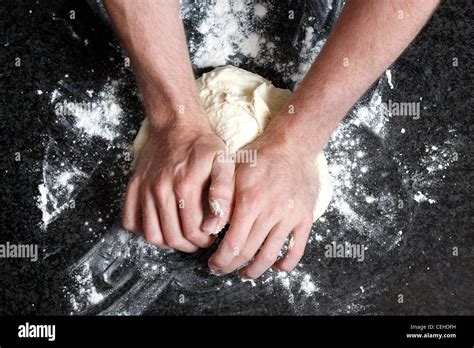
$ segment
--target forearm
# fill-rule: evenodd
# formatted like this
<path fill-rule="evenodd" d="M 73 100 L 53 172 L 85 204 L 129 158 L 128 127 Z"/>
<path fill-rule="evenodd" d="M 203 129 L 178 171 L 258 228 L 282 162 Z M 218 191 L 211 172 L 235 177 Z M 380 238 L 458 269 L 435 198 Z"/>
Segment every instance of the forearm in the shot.
<path fill-rule="evenodd" d="M 407 0 L 349 0 L 344 9 L 334 29 L 317 59 L 290 101 L 294 114 L 289 116 L 285 109 L 278 116 L 280 129 L 284 129 L 285 137 L 293 139 L 301 139 L 306 144 L 310 144 L 310 151 L 313 153 L 321 150 L 341 120 L 365 91 L 404 50 L 415 37 L 429 18 L 438 4 L 438 0 L 423 1 Z"/>
<path fill-rule="evenodd" d="M 137 0 L 133 1 L 125 0 L 105 0 L 105 5 L 124 48 L 130 57 L 133 69 L 143 96 L 146 111 L 152 126 L 160 128 L 184 114 L 190 123 L 194 119 L 197 123 L 205 121 L 199 101 L 187 47 L 183 25 L 179 15 L 179 1 Z"/>

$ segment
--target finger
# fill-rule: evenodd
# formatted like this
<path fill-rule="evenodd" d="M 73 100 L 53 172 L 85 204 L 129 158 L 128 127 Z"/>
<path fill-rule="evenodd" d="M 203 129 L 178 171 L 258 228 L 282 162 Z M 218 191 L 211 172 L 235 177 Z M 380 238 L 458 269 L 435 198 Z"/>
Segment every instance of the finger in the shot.
<path fill-rule="evenodd" d="M 205 234 L 199 228 L 203 220 L 203 209 L 201 199 L 205 187 L 206 177 L 201 178 L 191 179 L 179 179 L 176 185 L 176 196 L 178 199 L 178 210 L 184 237 L 192 243 L 202 248 L 207 248 L 212 244 L 215 238 Z"/>
<path fill-rule="evenodd" d="M 241 279 L 255 279 L 259 277 L 269 268 L 275 263 L 290 231 L 291 227 L 286 224 L 280 223 L 274 227 L 268 236 L 263 246 L 254 261 L 240 272 Z"/>
<path fill-rule="evenodd" d="M 158 217 L 158 214 L 151 191 L 148 190 L 142 194 L 142 209 L 144 238 L 151 244 L 155 245 L 162 248 L 169 248 L 165 245 Z"/>
<path fill-rule="evenodd" d="M 178 210 L 177 203 L 171 188 L 171 184 L 162 184 L 157 187 L 155 201 L 157 201 L 160 222 L 165 244 L 174 249 L 186 252 L 194 252 L 198 250 L 198 247 L 184 238 L 181 228 L 177 208 Z"/>
<path fill-rule="evenodd" d="M 126 194 L 122 219 L 122 224 L 125 229 L 137 233 L 143 233 L 141 207 L 139 191 L 140 183 L 137 178 L 133 178 L 129 181 Z"/>
<path fill-rule="evenodd" d="M 245 195 L 240 198 L 237 198 L 231 224 L 229 229 L 218 249 L 209 260 L 209 266 L 212 272 L 218 273 L 223 268 L 229 265 L 236 256 L 238 256 L 245 245 L 251 229 L 259 213 L 258 208 L 258 204 L 255 199 L 248 199 Z"/>
<path fill-rule="evenodd" d="M 232 272 L 243 265 L 251 261 L 257 253 L 259 249 L 264 242 L 267 236 L 277 221 L 271 220 L 265 216 L 260 215 L 253 226 L 248 238 L 245 246 L 241 253 L 227 266 L 221 270 L 221 274 L 226 274 Z"/>
<path fill-rule="evenodd" d="M 225 161 L 221 156 L 217 155 L 214 160 L 213 166 L 211 172 L 211 183 L 209 189 L 208 199 L 210 211 L 211 212 L 202 225 L 201 228 L 206 234 L 216 234 L 221 231 L 229 220 L 230 216 L 234 193 L 234 179 L 235 165 L 233 161 Z"/>
<path fill-rule="evenodd" d="M 288 250 L 285 255 L 282 259 L 275 263 L 275 268 L 280 271 L 289 272 L 294 269 L 304 254 L 305 249 L 309 235 L 311 231 L 312 223 L 301 223 L 293 230 L 289 245 Z"/>

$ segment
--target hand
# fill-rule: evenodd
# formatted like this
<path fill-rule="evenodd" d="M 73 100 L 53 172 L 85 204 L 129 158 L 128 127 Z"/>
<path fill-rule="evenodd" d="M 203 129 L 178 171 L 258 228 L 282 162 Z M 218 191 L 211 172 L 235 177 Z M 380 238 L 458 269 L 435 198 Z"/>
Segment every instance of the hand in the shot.
<path fill-rule="evenodd" d="M 186 252 L 195 252 L 199 247 L 204 248 L 209 247 L 215 239 L 200 230 L 203 218 L 202 196 L 210 181 L 215 193 L 213 197 L 221 201 L 221 211 L 215 228 L 222 228 L 228 220 L 230 213 L 230 204 L 232 200 L 234 167 L 233 163 L 220 163 L 216 159 L 216 154 L 226 149 L 225 145 L 219 137 L 213 133 L 207 124 L 185 123 L 177 116 L 171 124 L 159 129 L 152 128 L 150 138 L 144 148 L 135 172 L 128 185 L 123 218 L 123 225 L 126 229 L 143 234 L 147 241 L 162 248 L 171 248 Z"/>
<path fill-rule="evenodd" d="M 263 136 L 242 150 L 247 151 L 256 150 L 257 157 L 256 166 L 245 163 L 236 164 L 235 185 L 236 196 L 230 228 L 215 254 L 209 259 L 209 267 L 214 274 L 226 274 L 235 270 L 245 263 L 250 262 L 240 273 L 241 278 L 257 278 L 273 265 L 277 269 L 283 271 L 291 271 L 297 264 L 303 255 L 305 247 L 313 223 L 313 209 L 316 198 L 316 168 L 314 164 L 314 156 L 305 152 L 307 147 L 299 146 L 296 142 L 282 140 L 284 136 L 266 132 Z M 285 256 L 277 261 L 278 256 L 289 234 L 291 234 L 289 248 Z"/>

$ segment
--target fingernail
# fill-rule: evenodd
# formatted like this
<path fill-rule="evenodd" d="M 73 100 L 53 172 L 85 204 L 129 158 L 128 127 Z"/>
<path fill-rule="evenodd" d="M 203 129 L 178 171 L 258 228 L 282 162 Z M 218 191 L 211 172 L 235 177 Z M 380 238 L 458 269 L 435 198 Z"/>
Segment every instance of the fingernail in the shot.
<path fill-rule="evenodd" d="M 216 218 L 211 218 L 213 217 L 206 219 L 207 220 L 203 223 L 202 228 L 203 232 L 207 234 L 208 235 L 214 234 L 218 234 L 220 230 L 219 230 L 217 225 L 218 225 L 219 220 Z"/>
<path fill-rule="evenodd" d="M 210 273 L 213 275 L 217 276 L 221 276 L 222 274 L 221 272 L 220 274 L 220 269 L 214 266 L 210 265 L 209 264 Z"/>
<path fill-rule="evenodd" d="M 242 282 L 251 282 L 253 287 L 254 285 L 255 287 L 255 280 L 251 278 L 244 274 L 243 274 L 239 275 L 239 276 Z"/>
<path fill-rule="evenodd" d="M 220 199 L 217 199 L 213 200 L 209 200 L 209 203 L 212 214 L 217 217 L 222 218 L 226 212 L 227 212 L 229 207 L 228 203 L 224 200 Z"/>

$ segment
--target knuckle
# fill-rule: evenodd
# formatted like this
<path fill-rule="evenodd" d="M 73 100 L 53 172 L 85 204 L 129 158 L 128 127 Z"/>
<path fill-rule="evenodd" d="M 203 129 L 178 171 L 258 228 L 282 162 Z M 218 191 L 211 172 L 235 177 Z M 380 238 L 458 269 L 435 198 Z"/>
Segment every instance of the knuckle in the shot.
<path fill-rule="evenodd" d="M 194 181 L 193 178 L 189 175 L 182 175 L 177 178 L 177 183 L 176 181 L 177 188 L 181 191 L 186 192 L 188 191 L 190 187 L 192 187 Z"/>
<path fill-rule="evenodd" d="M 247 262 L 253 259 L 254 255 L 254 253 L 250 250 L 248 249 L 244 249 L 241 254 L 242 259 L 246 262 Z"/>
<path fill-rule="evenodd" d="M 197 231 L 193 230 L 184 230 L 183 234 L 188 240 L 195 241 L 199 239 L 199 236 Z"/>
<path fill-rule="evenodd" d="M 273 252 L 266 252 L 262 254 L 261 259 L 264 264 L 271 264 L 275 262 L 277 258 L 277 254 Z"/>
<path fill-rule="evenodd" d="M 283 213 L 283 209 L 281 205 L 279 204 L 274 204 L 269 208 L 268 215 L 269 217 L 274 218 L 281 216 Z"/>
<path fill-rule="evenodd" d="M 248 190 L 242 191 L 237 195 L 237 199 L 240 201 L 243 206 L 247 208 L 252 210 L 256 208 L 261 205 L 262 199 L 260 192 L 256 189 L 250 189 Z"/>
<path fill-rule="evenodd" d="M 145 236 L 145 240 L 150 244 L 158 246 L 162 244 L 162 240 L 158 234 L 154 233 L 146 233 Z"/>
<path fill-rule="evenodd" d="M 242 248 L 240 241 L 235 238 L 236 237 L 229 236 L 227 241 L 225 243 L 227 248 L 232 251 L 237 250 L 239 250 L 239 252 Z"/>
<path fill-rule="evenodd" d="M 212 185 L 209 187 L 210 195 L 221 198 L 230 198 L 232 192 L 230 184 L 222 182 L 215 182 L 210 184 Z"/>
<path fill-rule="evenodd" d="M 167 196 L 164 185 L 160 183 L 159 183 L 154 187 L 153 192 L 155 196 L 158 201 L 165 201 Z"/>
<path fill-rule="evenodd" d="M 168 244 L 171 248 L 176 249 L 180 246 L 180 244 L 177 238 L 173 237 L 168 237 L 167 239 L 166 237 L 167 246 Z"/>
<path fill-rule="evenodd" d="M 178 237 L 173 236 L 166 239 L 167 243 L 171 248 L 180 250 L 183 249 L 183 244 L 184 244 L 182 239 Z"/>
<path fill-rule="evenodd" d="M 177 179 L 174 185 L 174 191 L 176 195 L 180 198 L 184 198 L 189 197 L 194 187 L 196 186 L 194 182 L 195 182 L 193 178 L 189 176 L 185 176 Z"/>

